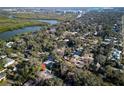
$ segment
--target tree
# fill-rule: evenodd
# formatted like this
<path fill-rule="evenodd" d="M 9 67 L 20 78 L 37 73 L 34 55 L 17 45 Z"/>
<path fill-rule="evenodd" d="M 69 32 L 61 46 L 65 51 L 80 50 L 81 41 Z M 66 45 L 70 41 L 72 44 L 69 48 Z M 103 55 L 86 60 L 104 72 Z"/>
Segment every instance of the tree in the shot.
<path fill-rule="evenodd" d="M 62 79 L 55 77 L 50 79 L 49 79 L 42 81 L 41 81 L 40 85 L 43 86 L 63 86 L 64 84 Z"/>
<path fill-rule="evenodd" d="M 71 39 L 67 42 L 67 46 L 70 47 L 74 47 L 75 45 L 75 41 L 72 39 Z"/>
<path fill-rule="evenodd" d="M 104 66 L 106 62 L 106 56 L 105 56 L 101 54 L 100 54 L 96 56 L 95 55 L 95 60 L 94 61 L 99 63 Z"/>
<path fill-rule="evenodd" d="M 108 65 L 107 67 L 106 65 L 106 80 L 116 85 L 122 85 L 123 87 L 124 83 L 124 71 L 122 70 L 121 72 L 120 70 L 115 68 Z"/>
<path fill-rule="evenodd" d="M 91 72 L 86 70 L 84 71 L 77 69 L 76 68 L 73 72 L 69 72 L 67 75 L 66 79 L 66 83 L 69 85 L 75 85 L 73 86 L 77 85 L 75 86 L 82 86 L 80 85 L 87 86 L 93 86 L 104 85 L 104 83 L 102 79 Z"/>
<path fill-rule="evenodd" d="M 26 81 L 30 79 L 35 79 L 35 74 L 37 70 L 35 66 L 25 62 L 23 62 L 18 65 L 18 70 L 17 70 L 17 73 L 15 73 L 15 75 L 14 75 L 13 79 L 16 79 L 14 80 L 16 85 L 18 84 L 18 85 L 22 85 Z M 18 74 L 17 74 L 18 73 Z M 8 76 L 9 77 L 9 76 Z"/>

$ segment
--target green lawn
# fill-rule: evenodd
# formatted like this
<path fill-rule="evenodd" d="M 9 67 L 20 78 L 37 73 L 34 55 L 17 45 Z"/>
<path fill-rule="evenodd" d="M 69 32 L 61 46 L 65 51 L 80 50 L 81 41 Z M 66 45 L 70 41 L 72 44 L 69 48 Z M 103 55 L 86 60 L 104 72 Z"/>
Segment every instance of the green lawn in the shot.
<path fill-rule="evenodd" d="M 3 80 L 5 81 L 0 81 L 0 86 L 7 86 L 8 83 L 7 80 Z"/>

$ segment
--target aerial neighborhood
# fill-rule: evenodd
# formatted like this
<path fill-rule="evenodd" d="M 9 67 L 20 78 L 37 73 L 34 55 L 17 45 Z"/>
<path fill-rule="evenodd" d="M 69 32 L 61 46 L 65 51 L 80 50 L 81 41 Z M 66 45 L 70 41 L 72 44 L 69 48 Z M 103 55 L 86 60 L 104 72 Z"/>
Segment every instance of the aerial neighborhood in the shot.
<path fill-rule="evenodd" d="M 122 24 L 124 12 L 118 12 L 117 9 L 112 8 L 111 12 L 108 12 L 108 10 L 102 10 L 98 11 L 98 9 L 90 10 L 89 7 L 86 11 L 78 9 L 76 13 L 75 10 L 71 9 L 66 11 L 61 9 L 50 10 L 46 11 L 50 16 L 47 15 L 46 17 L 53 17 L 57 16 L 56 19 L 59 22 L 55 24 L 48 24 L 41 21 L 42 24 L 39 25 L 39 23 L 30 21 L 32 23 L 38 24 L 37 26 L 41 26 L 40 32 L 38 27 L 36 31 L 28 32 L 13 36 L 11 38 L 4 40 L 5 39 L 0 39 L 0 85 L 9 86 L 107 86 L 124 85 L 124 40 L 123 35 L 124 28 L 122 28 Z M 14 18 L 16 25 L 19 21 L 20 23 L 23 19 L 22 23 L 26 21 L 36 17 L 41 18 L 45 18 L 41 15 L 48 9 L 39 9 L 41 8 L 33 9 L 18 9 L 20 8 L 14 9 L 2 9 L 6 12 L 12 12 L 11 15 L 14 15 L 18 18 Z M 7 31 L 3 32 L 0 29 L 1 33 L 0 38 L 4 38 L 2 35 L 6 35 Z M 26 30 L 34 29 L 36 28 L 26 28 Z M 64 15 L 67 19 L 62 19 Z M 12 21 L 14 19 L 6 19 Z M 0 25 L 2 22 L 0 19 Z M 16 30 L 14 27 L 12 30 Z M 41 10 L 43 12 L 40 14 Z M 35 13 L 31 13 L 35 11 Z M 18 21 L 17 23 L 15 21 Z M 12 32 L 14 31 L 9 31 Z"/>

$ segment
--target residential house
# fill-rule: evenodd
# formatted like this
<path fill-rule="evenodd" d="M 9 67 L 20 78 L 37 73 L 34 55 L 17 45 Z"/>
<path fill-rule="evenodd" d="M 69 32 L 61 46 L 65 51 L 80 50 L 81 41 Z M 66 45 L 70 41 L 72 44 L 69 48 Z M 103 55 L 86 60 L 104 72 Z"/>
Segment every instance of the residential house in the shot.
<path fill-rule="evenodd" d="M 38 72 L 37 75 L 39 77 L 45 80 L 45 79 L 49 79 L 54 77 L 51 73 L 51 71 L 47 69 L 44 71 Z"/>
<path fill-rule="evenodd" d="M 15 42 L 8 42 L 6 45 L 6 47 L 11 48 L 14 43 Z"/>
<path fill-rule="evenodd" d="M 17 71 L 17 67 L 15 67 L 14 66 L 13 71 Z"/>
<path fill-rule="evenodd" d="M 80 56 L 83 50 L 83 48 L 81 47 L 72 52 L 73 57 L 74 57 L 78 59 Z"/>
<path fill-rule="evenodd" d="M 2 55 L 1 54 L 0 59 L 3 59 L 7 57 L 7 55 Z"/>
<path fill-rule="evenodd" d="M 42 63 L 46 64 L 48 66 L 54 64 L 56 62 L 48 60 Z"/>
<path fill-rule="evenodd" d="M 122 51 L 121 51 L 117 49 L 113 49 L 113 50 L 110 57 L 108 57 L 112 60 L 116 61 L 120 60 Z"/>
<path fill-rule="evenodd" d="M 5 72 L 1 72 L 0 75 L 0 81 L 7 79 L 6 78 L 6 73 Z"/>
<path fill-rule="evenodd" d="M 52 27 L 51 29 L 50 27 L 50 32 L 52 33 L 56 32 L 56 28 Z"/>
<path fill-rule="evenodd" d="M 96 45 L 98 42 L 98 40 L 96 39 L 90 39 L 89 42 L 91 45 Z"/>
<path fill-rule="evenodd" d="M 70 61 L 71 63 L 75 64 L 75 66 L 79 68 L 83 68 L 84 67 L 84 63 L 81 61 L 75 58 L 71 58 Z"/>
<path fill-rule="evenodd" d="M 56 49 L 57 54 L 62 55 L 60 56 L 64 56 L 65 48 L 59 48 L 61 49 Z"/>
<path fill-rule="evenodd" d="M 7 67 L 15 63 L 15 60 L 14 60 L 10 58 L 6 58 L 6 65 L 5 63 L 4 67 Z"/>
<path fill-rule="evenodd" d="M 55 63 L 52 57 L 50 55 L 48 58 L 48 60 L 47 60 L 44 62 L 43 62 L 49 70 L 50 69 L 51 69 L 54 63 Z"/>
<path fill-rule="evenodd" d="M 88 53 L 84 54 L 81 58 L 81 59 L 84 63 L 88 65 L 92 63 L 94 59 L 93 57 L 93 53 Z"/>
<path fill-rule="evenodd" d="M 68 42 L 70 40 L 68 39 L 64 39 L 64 42 Z"/>
<path fill-rule="evenodd" d="M 63 37 L 67 37 L 71 35 L 73 35 L 73 36 L 77 34 L 77 32 L 72 32 L 66 31 L 63 33 Z"/>
<path fill-rule="evenodd" d="M 0 72 L 1 73 L 5 72 L 7 69 L 2 69 Z"/>
<path fill-rule="evenodd" d="M 86 53 L 88 54 L 84 54 L 82 57 L 78 56 L 78 58 L 73 57 L 73 58 L 70 59 L 70 62 L 74 63 L 78 68 L 84 68 L 84 67 L 88 68 L 89 66 L 93 61 L 94 60 L 93 55 L 92 53 Z"/>
<path fill-rule="evenodd" d="M 26 58 L 23 58 L 22 61 L 29 62 L 30 59 Z"/>
<path fill-rule="evenodd" d="M 120 28 L 118 24 L 114 24 L 112 31 L 115 32 L 119 32 L 120 30 Z"/>
<path fill-rule="evenodd" d="M 97 30 L 96 32 L 95 30 L 94 35 L 97 36 L 98 34 Z"/>
<path fill-rule="evenodd" d="M 102 43 L 102 44 L 106 45 L 110 44 L 111 40 L 112 39 L 107 39 L 109 38 L 105 39 L 104 40 Z"/>
<path fill-rule="evenodd" d="M 33 80 L 29 80 L 23 84 L 25 85 L 23 86 L 33 86 L 31 85 L 35 82 Z"/>
<path fill-rule="evenodd" d="M 19 56 L 17 54 L 13 53 L 10 54 L 11 58 L 17 58 Z"/>
<path fill-rule="evenodd" d="M 83 14 L 79 14 L 76 18 L 80 18 L 82 15 Z"/>

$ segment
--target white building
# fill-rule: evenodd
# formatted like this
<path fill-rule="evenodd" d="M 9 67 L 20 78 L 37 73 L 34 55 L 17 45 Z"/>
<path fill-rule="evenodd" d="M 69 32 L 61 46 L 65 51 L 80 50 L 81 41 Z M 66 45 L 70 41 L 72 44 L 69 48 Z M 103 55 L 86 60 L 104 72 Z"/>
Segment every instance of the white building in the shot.
<path fill-rule="evenodd" d="M 15 63 L 15 60 L 8 58 L 6 60 L 6 65 L 5 63 L 4 67 L 7 67 Z"/>
<path fill-rule="evenodd" d="M 5 45 L 9 48 L 11 48 L 14 43 L 15 42 L 9 42 Z"/>
<path fill-rule="evenodd" d="M 56 63 L 53 61 L 48 60 L 43 63 L 47 65 L 51 63 Z"/>
<path fill-rule="evenodd" d="M 7 57 L 7 55 L 2 55 L 1 54 L 0 59 L 3 59 Z"/>

